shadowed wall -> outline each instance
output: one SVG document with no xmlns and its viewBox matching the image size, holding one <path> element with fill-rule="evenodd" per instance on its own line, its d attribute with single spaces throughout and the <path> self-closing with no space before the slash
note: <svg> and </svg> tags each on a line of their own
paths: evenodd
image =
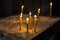
<svg viewBox="0 0 60 40">
<path fill-rule="evenodd" d="M 40 8 L 41 8 L 41 15 L 49 16 L 49 10 L 50 12 L 49 8 L 49 4 L 51 1 L 52 0 L 0 0 L 0 17 L 7 16 L 15 15 L 16 14 L 20 14 L 21 10 L 20 11 L 21 5 L 24 5 L 25 6 L 24 11 L 24 13 L 29 13 L 27 12 L 32 11 L 33 14 L 37 14 L 37 9 Z M 55 16 L 60 16 L 59 9 L 59 1 L 58 0 L 54 0 L 52 1 L 53 3 L 53 10 L 52 15 Z M 57 6 L 57 4 L 58 4 L 58 5 Z M 57 10 L 58 10 L 58 11 L 57 12 Z"/>
</svg>

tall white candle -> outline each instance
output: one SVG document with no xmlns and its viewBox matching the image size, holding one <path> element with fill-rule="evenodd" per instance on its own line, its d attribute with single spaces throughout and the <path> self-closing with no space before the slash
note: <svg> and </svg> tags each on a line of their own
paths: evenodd
<svg viewBox="0 0 60 40">
<path fill-rule="evenodd" d="M 22 12 L 20 15 L 20 31 L 21 29 L 23 20 L 22 16 Z"/>
<path fill-rule="evenodd" d="M 50 4 L 50 17 L 52 14 L 52 1 Z"/>
<path fill-rule="evenodd" d="M 29 13 L 29 28 L 31 29 L 32 18 L 31 13 L 30 11 Z"/>
<path fill-rule="evenodd" d="M 21 9 L 22 14 L 23 12 L 24 4 L 23 6 L 22 4 Z"/>
<path fill-rule="evenodd" d="M 40 7 L 38 10 L 38 17 L 40 14 Z"/>
<path fill-rule="evenodd" d="M 37 17 L 38 16 L 34 15 L 34 32 L 36 32 L 36 27 L 37 21 Z"/>
<path fill-rule="evenodd" d="M 28 34 L 28 30 L 29 18 L 26 18 L 27 30 L 26 34 L 27 32 Z"/>
</svg>

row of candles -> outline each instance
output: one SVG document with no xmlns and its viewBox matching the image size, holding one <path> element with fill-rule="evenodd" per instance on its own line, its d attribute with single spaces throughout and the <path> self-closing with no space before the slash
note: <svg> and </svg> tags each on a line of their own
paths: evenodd
<svg viewBox="0 0 60 40">
<path fill-rule="evenodd" d="M 31 28 L 32 19 L 31 12 L 29 12 L 29 18 L 26 18 L 26 22 L 27 28 L 26 32 L 28 33 L 29 28 Z M 37 21 L 37 17 L 39 17 L 40 13 L 40 7 L 38 10 L 38 15 L 34 15 L 34 32 L 36 32 L 36 27 Z M 21 9 L 20 20 L 20 31 L 22 26 L 23 20 L 23 15 L 22 17 L 23 13 L 23 10 L 24 6 L 22 4 Z M 52 7 L 52 1 L 50 4 L 50 15 L 51 17 Z M 29 25 L 29 26 L 28 27 L 28 25 Z"/>
<path fill-rule="evenodd" d="M 29 14 L 29 18 L 26 18 L 26 22 L 27 28 L 27 32 L 28 34 L 28 29 L 30 28 L 31 29 L 32 18 L 31 13 L 30 11 Z M 36 27 L 37 19 L 37 15 L 34 15 L 34 32 L 36 32 Z M 23 17 L 21 12 L 20 17 L 20 31 L 23 23 Z M 29 26 L 29 27 L 28 27 L 28 26 Z"/>
</svg>

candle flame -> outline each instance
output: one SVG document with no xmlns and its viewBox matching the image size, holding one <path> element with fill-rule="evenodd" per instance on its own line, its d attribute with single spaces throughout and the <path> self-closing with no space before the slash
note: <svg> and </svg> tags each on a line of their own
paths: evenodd
<svg viewBox="0 0 60 40">
<path fill-rule="evenodd" d="M 26 18 L 26 21 L 29 21 L 29 18 Z"/>
<path fill-rule="evenodd" d="M 25 5 L 22 5 L 22 9 L 24 6 Z"/>
<path fill-rule="evenodd" d="M 40 7 L 38 10 L 38 16 L 40 13 Z"/>
<path fill-rule="evenodd" d="M 35 19 L 33 20 L 37 20 L 37 15 L 34 15 L 34 17 Z"/>
<path fill-rule="evenodd" d="M 40 11 L 40 8 L 37 10 Z"/>
<path fill-rule="evenodd" d="M 22 17 L 22 13 L 21 12 L 20 17 Z"/>
<path fill-rule="evenodd" d="M 31 12 L 29 12 L 29 15 L 31 15 Z"/>
<path fill-rule="evenodd" d="M 38 15 L 34 15 L 35 19 L 37 16 Z"/>
<path fill-rule="evenodd" d="M 30 18 L 26 18 L 27 23 L 28 23 L 29 19 Z"/>
<path fill-rule="evenodd" d="M 52 5 L 52 2 L 49 4 Z"/>
</svg>

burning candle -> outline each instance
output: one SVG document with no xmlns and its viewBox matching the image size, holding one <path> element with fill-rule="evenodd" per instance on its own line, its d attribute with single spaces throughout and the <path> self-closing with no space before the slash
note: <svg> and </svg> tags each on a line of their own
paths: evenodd
<svg viewBox="0 0 60 40">
<path fill-rule="evenodd" d="M 32 19 L 31 12 L 29 12 L 29 23 L 30 27 L 29 27 L 31 30 L 31 25 Z"/>
<path fill-rule="evenodd" d="M 22 13 L 21 12 L 20 19 L 20 29 L 21 31 L 22 23 L 22 19 L 23 21 L 22 17 Z"/>
<path fill-rule="evenodd" d="M 36 27 L 37 21 L 37 17 L 38 16 L 34 15 L 34 32 L 36 32 Z"/>
<path fill-rule="evenodd" d="M 28 30 L 29 18 L 26 19 L 27 28 L 27 32 L 28 34 Z"/>
<path fill-rule="evenodd" d="M 22 4 L 21 9 L 22 14 L 23 12 L 24 4 L 23 6 Z"/>
<path fill-rule="evenodd" d="M 52 1 L 50 4 L 50 15 L 51 17 L 52 9 Z"/>
<path fill-rule="evenodd" d="M 38 10 L 38 18 L 40 14 L 40 7 Z"/>
</svg>

